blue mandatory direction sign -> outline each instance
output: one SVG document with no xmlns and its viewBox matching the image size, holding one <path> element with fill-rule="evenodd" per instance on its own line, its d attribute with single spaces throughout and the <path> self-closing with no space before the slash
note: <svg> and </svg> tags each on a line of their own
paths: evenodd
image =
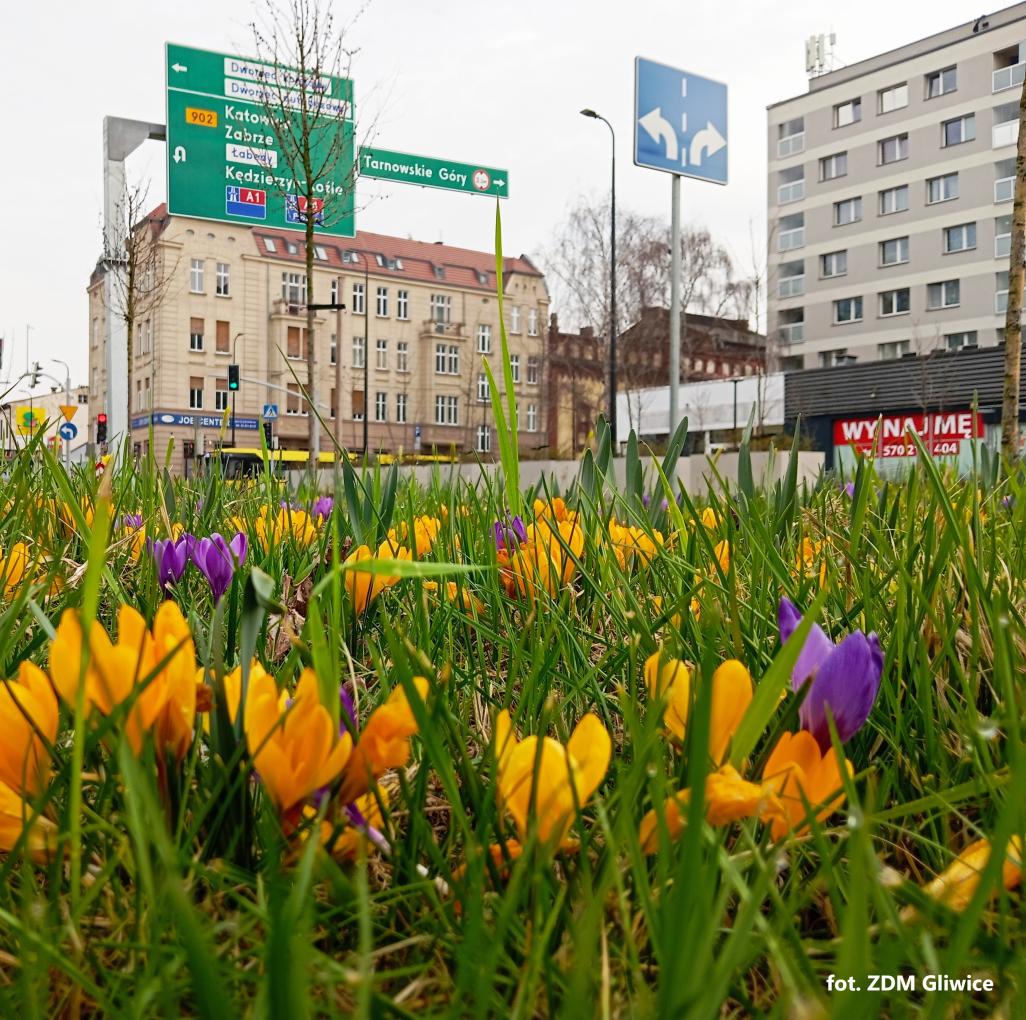
<svg viewBox="0 0 1026 1020">
<path fill-rule="evenodd" d="M 264 420 L 274 420 L 279 417 L 277 404 L 265 404 L 263 407 L 262 416 Z"/>
<path fill-rule="evenodd" d="M 58 434 L 63 440 L 70 441 L 74 439 L 78 433 L 77 427 L 72 422 L 63 422 L 58 429 Z"/>
<path fill-rule="evenodd" d="M 727 184 L 727 85 L 643 58 L 635 59 L 635 92 L 634 161 L 636 165 L 721 184 Z"/>
</svg>

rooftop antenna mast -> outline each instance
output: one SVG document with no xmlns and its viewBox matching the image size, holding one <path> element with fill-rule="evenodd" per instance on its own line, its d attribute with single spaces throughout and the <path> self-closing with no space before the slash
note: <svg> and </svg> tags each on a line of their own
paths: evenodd
<svg viewBox="0 0 1026 1020">
<path fill-rule="evenodd" d="M 827 35 L 822 34 L 811 36 L 805 42 L 806 66 L 806 73 L 811 78 L 817 77 L 833 69 L 834 61 L 834 47 L 836 43 L 836 34 L 831 32 Z"/>
</svg>

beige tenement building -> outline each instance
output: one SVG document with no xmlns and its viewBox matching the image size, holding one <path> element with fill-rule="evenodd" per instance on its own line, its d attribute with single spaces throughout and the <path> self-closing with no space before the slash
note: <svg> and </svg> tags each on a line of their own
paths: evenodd
<svg viewBox="0 0 1026 1020">
<path fill-rule="evenodd" d="M 1026 58 L 1026 4 L 1019 4 L 888 52 L 811 78 L 808 93 L 768 108 L 769 327 L 784 369 L 807 368 L 998 343 L 1007 299 L 1010 229 L 1019 101 Z"/>
<path fill-rule="evenodd" d="M 494 254 L 358 231 L 356 238 L 317 237 L 314 304 L 345 303 L 345 311 L 317 311 L 317 365 L 315 401 L 326 424 L 335 429 L 343 446 L 358 451 L 363 447 L 363 414 L 369 409 L 369 446 L 372 451 L 477 451 L 487 457 L 496 447 L 484 358 L 498 381 L 502 378 Z M 228 389 L 228 366 L 235 361 L 242 367 L 235 419 L 235 446 L 258 447 L 264 405 L 277 405 L 278 417 L 272 424 L 277 443 L 284 449 L 307 449 L 308 413 L 296 380 L 306 382 L 306 284 L 302 233 L 168 216 L 162 205 L 143 226 L 159 239 L 156 273 L 165 281 L 159 301 L 136 317 L 129 379 L 131 438 L 136 453 L 146 451 L 151 423 L 156 454 L 162 457 L 173 439 L 173 465 L 181 471 L 187 457 L 214 449 L 233 396 Z M 550 303 L 543 276 L 526 256 L 505 259 L 502 283 L 512 371 L 519 406 L 522 450 L 544 447 L 547 441 L 542 382 L 543 333 Z M 106 396 L 102 269 L 96 269 L 89 284 L 91 437 Z M 333 450 L 331 434 L 321 431 L 321 450 Z M 336 354 L 341 355 L 341 388 L 336 387 Z M 233 441 L 230 423 L 224 441 Z"/>
</svg>

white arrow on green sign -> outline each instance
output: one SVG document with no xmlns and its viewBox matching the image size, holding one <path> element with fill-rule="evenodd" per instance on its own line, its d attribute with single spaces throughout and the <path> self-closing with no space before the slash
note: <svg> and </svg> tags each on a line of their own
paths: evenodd
<svg viewBox="0 0 1026 1020">
<path fill-rule="evenodd" d="M 411 154 L 377 148 L 361 147 L 359 151 L 359 174 L 366 177 L 469 193 L 507 198 L 509 194 L 509 174 L 504 170 L 478 165 Z"/>
</svg>

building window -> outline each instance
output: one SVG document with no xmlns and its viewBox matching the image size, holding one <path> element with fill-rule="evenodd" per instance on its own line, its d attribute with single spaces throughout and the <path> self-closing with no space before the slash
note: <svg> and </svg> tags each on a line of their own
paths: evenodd
<svg viewBox="0 0 1026 1020">
<path fill-rule="evenodd" d="M 355 314 L 365 314 L 365 291 L 363 283 L 354 283 L 352 290 L 352 312 Z"/>
<path fill-rule="evenodd" d="M 510 366 L 512 379 L 515 384 L 520 384 L 520 357 L 517 353 L 510 355 Z"/>
<path fill-rule="evenodd" d="M 286 355 L 289 360 L 305 360 L 307 356 L 308 334 L 307 329 L 290 325 L 287 329 L 286 338 Z"/>
<path fill-rule="evenodd" d="M 229 392 L 226 378 L 218 378 L 215 383 L 215 410 L 221 412 L 225 411 L 228 407 L 229 399 Z"/>
<path fill-rule="evenodd" d="M 196 317 L 191 317 L 190 322 L 190 351 L 198 352 L 203 350 L 204 332 L 204 319 Z"/>
<path fill-rule="evenodd" d="M 956 67 L 950 67 L 926 75 L 925 99 L 930 99 L 955 91 L 957 84 Z"/>
<path fill-rule="evenodd" d="M 387 287 L 378 287 L 376 291 L 376 315 L 379 317 L 386 317 L 388 313 L 388 292 Z"/>
<path fill-rule="evenodd" d="M 861 98 L 857 98 L 835 105 L 833 109 L 833 124 L 835 128 L 844 127 L 861 121 Z"/>
<path fill-rule="evenodd" d="M 777 157 L 782 158 L 802 152 L 804 148 L 804 119 L 800 117 L 778 125 L 778 136 Z"/>
<path fill-rule="evenodd" d="M 907 184 L 879 191 L 880 215 L 886 215 L 909 210 L 909 189 Z"/>
<path fill-rule="evenodd" d="M 431 318 L 434 323 L 441 325 L 448 325 L 451 321 L 451 295 L 437 294 L 432 294 L 430 298 Z"/>
<path fill-rule="evenodd" d="M 378 391 L 375 396 L 375 416 L 374 420 L 377 422 L 385 422 L 387 419 L 387 393 Z"/>
<path fill-rule="evenodd" d="M 409 292 L 404 289 L 397 290 L 396 301 L 396 315 L 399 320 L 409 320 Z"/>
<path fill-rule="evenodd" d="M 995 224 L 994 228 L 995 236 L 995 247 L 994 254 L 996 258 L 1007 258 L 1010 256 L 1011 242 L 1011 235 L 1012 217 L 1008 215 L 995 218 Z"/>
<path fill-rule="evenodd" d="M 435 374 L 445 374 L 447 361 L 447 345 L 443 344 L 436 344 L 435 349 Z"/>
<path fill-rule="evenodd" d="M 482 354 L 491 354 L 491 325 L 482 323 L 477 326 L 477 353 Z"/>
<path fill-rule="evenodd" d="M 510 333 L 520 333 L 520 313 L 521 311 L 519 306 L 511 306 L 510 313 Z"/>
<path fill-rule="evenodd" d="M 1017 141 L 1019 113 L 1019 102 L 1013 102 L 995 107 L 993 111 L 992 138 L 992 147 L 996 148 L 1015 144 Z"/>
<path fill-rule="evenodd" d="M 975 140 L 975 119 L 974 114 L 968 114 L 963 116 L 942 122 L 942 147 L 949 147 Z"/>
<path fill-rule="evenodd" d="M 977 346 L 977 331 L 965 331 L 946 334 L 944 338 L 946 346 L 948 350 L 958 350 L 968 347 L 973 347 Z"/>
<path fill-rule="evenodd" d="M 910 352 L 910 341 L 906 338 L 905 340 L 880 343 L 877 346 L 878 356 L 879 360 L 895 360 L 902 357 Z"/>
<path fill-rule="evenodd" d="M 330 335 L 330 343 L 329 347 L 330 353 L 330 365 L 337 365 L 337 355 L 338 341 L 336 332 Z"/>
<path fill-rule="evenodd" d="M 832 367 L 844 364 L 849 360 L 846 349 L 834 349 L 836 350 L 820 351 L 819 358 L 821 367 Z"/>
<path fill-rule="evenodd" d="M 216 353 L 223 354 L 231 354 L 230 322 L 218 320 L 216 322 L 215 349 Z"/>
<path fill-rule="evenodd" d="M 459 347 L 455 345 L 450 345 L 448 349 L 448 374 L 453 375 L 459 375 L 460 371 L 459 356 L 460 354 Z"/>
<path fill-rule="evenodd" d="M 878 144 L 878 162 L 882 165 L 904 160 L 908 157 L 908 133 L 903 133 L 881 140 Z"/>
<path fill-rule="evenodd" d="M 287 383 L 286 406 L 286 414 L 294 416 L 299 415 L 306 415 L 308 411 L 307 402 L 303 399 L 301 390 L 298 384 L 294 383 Z"/>
<path fill-rule="evenodd" d="M 997 203 L 1011 201 L 1013 197 L 1016 170 L 1014 157 L 999 161 L 994 164 L 995 171 L 994 200 Z"/>
<path fill-rule="evenodd" d="M 459 348 L 455 345 L 437 344 L 435 350 L 435 374 L 459 375 Z"/>
<path fill-rule="evenodd" d="M 805 196 L 804 167 L 800 165 L 782 170 L 778 174 L 778 204 L 782 205 L 802 200 Z"/>
<path fill-rule="evenodd" d="M 847 250 L 834 252 L 825 254 L 821 256 L 821 277 L 826 278 L 846 275 L 847 269 Z"/>
<path fill-rule="evenodd" d="M 204 260 L 198 259 L 192 259 L 190 265 L 190 292 L 201 294 L 204 292 Z"/>
<path fill-rule="evenodd" d="M 880 265 L 884 267 L 907 263 L 909 259 L 909 238 L 905 236 L 880 242 L 879 249 Z"/>
<path fill-rule="evenodd" d="M 878 95 L 878 109 L 880 114 L 885 114 L 906 107 L 908 103 L 908 86 L 906 82 L 902 84 L 879 90 Z"/>
<path fill-rule="evenodd" d="M 804 260 L 798 260 L 780 264 L 778 268 L 778 297 L 785 298 L 800 296 L 804 293 Z"/>
<path fill-rule="evenodd" d="M 282 299 L 291 307 L 305 305 L 307 298 L 307 283 L 305 274 L 290 272 L 282 272 Z"/>
<path fill-rule="evenodd" d="M 857 297 L 835 300 L 833 304 L 833 318 L 834 324 L 845 324 L 862 321 L 862 297 Z"/>
<path fill-rule="evenodd" d="M 352 368 L 364 368 L 366 355 L 365 342 L 365 337 L 354 336 L 352 342 Z"/>
<path fill-rule="evenodd" d="M 910 288 L 900 288 L 879 293 L 879 317 L 886 317 L 908 313 L 910 309 Z"/>
<path fill-rule="evenodd" d="M 533 433 L 537 431 L 538 425 L 538 409 L 537 405 L 532 403 L 527 405 L 526 413 L 527 431 Z"/>
<path fill-rule="evenodd" d="M 408 341 L 398 341 L 396 347 L 396 368 L 398 372 L 405 373 L 409 371 L 408 362 Z"/>
<path fill-rule="evenodd" d="M 804 213 L 800 212 L 781 217 L 778 223 L 778 251 L 783 252 L 796 249 L 804 245 Z"/>
<path fill-rule="evenodd" d="M 491 444 L 491 428 L 486 424 L 477 425 L 476 436 L 476 451 L 482 453 L 489 453 Z"/>
<path fill-rule="evenodd" d="M 405 393 L 399 393 L 396 397 L 396 423 L 403 424 L 407 423 L 408 395 Z"/>
<path fill-rule="evenodd" d="M 846 225 L 861 220 L 862 214 L 862 204 L 861 197 L 856 197 L 834 203 L 834 225 Z"/>
<path fill-rule="evenodd" d="M 490 388 L 488 378 L 485 372 L 478 373 L 477 386 L 477 398 L 479 402 L 488 402 L 490 399 Z"/>
<path fill-rule="evenodd" d="M 956 172 L 927 179 L 927 205 L 957 199 L 959 194 L 958 179 L 958 173 Z"/>
<path fill-rule="evenodd" d="M 974 222 L 944 228 L 943 237 L 944 253 L 951 253 L 969 250 L 976 248 L 976 224 Z"/>
<path fill-rule="evenodd" d="M 340 283 L 338 278 L 335 278 L 330 281 L 330 303 L 335 304 L 339 303 L 339 291 Z"/>
<path fill-rule="evenodd" d="M 216 262 L 216 281 L 215 292 L 217 296 L 227 297 L 230 296 L 230 267 L 228 263 Z"/>
<path fill-rule="evenodd" d="M 791 309 L 781 309 L 778 313 L 778 332 L 781 342 L 789 344 L 802 341 L 804 336 L 804 308 L 793 308 Z"/>
<path fill-rule="evenodd" d="M 820 159 L 819 163 L 820 171 L 820 181 L 828 181 L 847 175 L 847 152 L 843 151 Z"/>
<path fill-rule="evenodd" d="M 458 425 L 458 396 L 451 396 L 437 395 L 435 398 L 435 423 L 441 425 Z"/>
<path fill-rule="evenodd" d="M 376 342 L 376 368 L 381 369 L 387 369 L 388 365 L 388 343 L 387 339 L 378 339 Z"/>
<path fill-rule="evenodd" d="M 271 238 L 266 237 L 262 238 L 265 249 L 268 253 L 276 253 L 277 249 L 276 248 L 275 241 Z"/>
<path fill-rule="evenodd" d="M 353 390 L 351 394 L 351 399 L 352 417 L 354 421 L 363 421 L 365 413 L 365 407 L 364 392 L 361 390 Z"/>
<path fill-rule="evenodd" d="M 529 385 L 537 385 L 539 376 L 539 360 L 537 356 L 533 355 L 529 355 L 527 359 L 526 376 L 526 380 Z"/>
<path fill-rule="evenodd" d="M 927 288 L 927 309 L 934 310 L 958 306 L 960 302 L 960 288 L 958 279 L 937 283 L 929 284 Z"/>
<path fill-rule="evenodd" d="M 528 325 L 527 332 L 529 336 L 538 336 L 538 311 L 534 308 L 528 309 Z"/>
<path fill-rule="evenodd" d="M 203 377 L 190 377 L 189 405 L 190 409 L 202 409 L 203 405 Z"/>
</svg>

